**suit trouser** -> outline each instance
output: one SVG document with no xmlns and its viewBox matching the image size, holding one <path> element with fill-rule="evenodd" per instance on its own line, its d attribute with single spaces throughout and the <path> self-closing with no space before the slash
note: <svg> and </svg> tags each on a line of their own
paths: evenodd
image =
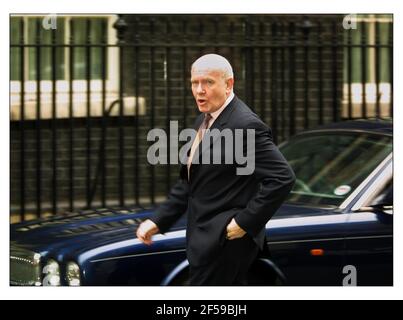
<svg viewBox="0 0 403 320">
<path fill-rule="evenodd" d="M 247 234 L 243 238 L 232 240 L 226 240 L 218 257 L 206 265 L 200 266 L 190 266 L 190 285 L 197 286 L 219 286 L 242 285 L 247 285 L 247 273 L 252 264 L 257 258 L 259 251 L 257 244 Z"/>
</svg>

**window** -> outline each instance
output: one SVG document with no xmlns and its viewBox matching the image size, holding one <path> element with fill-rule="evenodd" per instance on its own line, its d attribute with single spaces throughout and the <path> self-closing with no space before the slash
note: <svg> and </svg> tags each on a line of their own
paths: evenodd
<svg viewBox="0 0 403 320">
<path fill-rule="evenodd" d="M 12 17 L 10 21 L 11 27 L 11 44 L 16 45 L 22 43 L 23 39 L 25 44 L 35 44 L 38 38 L 40 40 L 40 44 L 47 45 L 52 44 L 52 34 L 50 31 L 46 30 L 41 27 L 41 20 L 38 18 L 25 19 L 21 17 Z M 24 52 L 27 55 L 22 62 L 22 52 L 20 47 L 11 47 L 11 53 L 10 57 L 11 65 L 11 81 L 21 81 L 21 63 L 28 64 L 24 71 L 24 79 L 36 80 L 36 49 L 33 47 L 26 48 Z M 51 80 L 51 47 L 42 47 L 39 63 L 41 67 L 41 80 Z M 59 80 L 64 78 L 64 63 L 62 63 L 64 59 L 64 50 L 61 46 L 56 49 L 56 78 Z M 56 44 L 63 44 L 65 31 L 64 22 L 64 18 L 60 18 L 57 32 L 55 34 L 56 38 L 55 40 Z M 22 23 L 26 23 L 23 29 Z M 39 34 L 37 34 L 36 30 L 39 30 Z"/>
<path fill-rule="evenodd" d="M 61 17 L 57 16 L 57 27 L 54 31 L 56 47 L 56 55 L 55 59 L 56 71 L 56 80 L 68 80 L 69 76 L 68 63 L 69 65 L 69 48 L 62 46 L 71 42 L 77 45 L 85 45 L 88 37 L 92 44 L 100 44 L 105 40 L 108 41 L 106 34 L 103 40 L 102 28 L 104 24 L 108 24 L 108 17 L 92 17 L 88 18 L 80 17 Z M 52 80 L 52 48 L 45 45 L 52 45 L 53 29 L 46 30 L 42 25 L 44 17 L 11 17 L 11 18 L 11 44 L 16 45 L 21 44 L 22 39 L 24 39 L 24 43 L 29 45 L 40 44 L 40 80 Z M 86 80 L 86 47 L 75 47 L 74 52 L 73 75 L 75 80 Z M 24 73 L 24 78 L 30 80 L 37 80 L 37 56 L 38 50 L 34 47 L 27 47 L 25 53 L 26 57 L 24 62 L 28 64 Z M 101 80 L 102 47 L 91 47 L 91 65 L 90 76 L 92 80 Z M 11 80 L 21 80 L 21 48 L 15 47 L 11 47 Z"/>
<path fill-rule="evenodd" d="M 24 78 L 24 120 L 37 119 L 36 108 L 38 104 L 38 84 L 40 91 L 40 119 L 48 119 L 52 117 L 53 71 L 55 71 L 56 117 L 61 118 L 69 117 L 70 90 L 72 91 L 73 117 L 87 117 L 86 107 L 88 98 L 91 99 L 91 116 L 101 116 L 103 108 L 102 89 L 103 85 L 102 72 L 102 67 L 106 66 L 106 77 L 105 81 L 106 91 L 106 107 L 118 99 L 119 77 L 119 47 L 108 47 L 104 56 L 102 47 L 96 45 L 105 42 L 110 45 L 116 43 L 116 31 L 113 25 L 118 17 L 114 15 L 92 16 L 72 16 L 56 15 L 56 30 L 44 28 L 42 24 L 45 17 L 25 15 L 23 16 L 13 15 L 10 20 L 11 60 L 11 81 L 10 85 L 11 97 L 11 120 L 21 120 L 20 112 L 22 80 Z M 134 114 L 135 97 L 126 97 L 124 106 L 126 115 Z M 139 114 L 144 114 L 145 104 L 144 98 L 139 98 L 140 105 Z M 64 44 L 71 44 L 79 45 L 92 44 L 90 51 L 85 47 L 76 46 L 72 49 Z M 55 61 L 52 61 L 52 47 L 53 41 L 56 45 L 55 50 Z M 73 75 L 70 83 L 70 61 L 72 63 Z M 117 115 L 118 110 L 114 110 L 111 116 Z M 90 95 L 87 94 L 88 84 L 90 89 Z M 88 70 L 90 75 L 90 83 L 88 83 Z M 86 69 L 90 60 L 90 70 Z"/>
<path fill-rule="evenodd" d="M 360 118 L 364 116 L 362 109 L 365 102 L 366 117 L 373 117 L 377 115 L 376 110 L 377 99 L 379 99 L 380 111 L 380 117 L 390 117 L 391 100 L 392 58 L 392 41 L 393 31 L 392 26 L 393 22 L 392 15 L 357 15 L 355 20 L 356 24 L 354 28 L 344 31 L 344 53 L 343 84 L 342 117 Z"/>
<path fill-rule="evenodd" d="M 293 169 L 297 178 L 295 185 L 289 197 L 288 201 L 292 203 L 300 203 L 308 205 L 328 205 L 339 206 L 392 151 L 392 138 L 388 136 L 346 133 L 329 133 L 327 134 L 316 134 L 297 136 L 284 145 L 281 150 Z"/>
</svg>

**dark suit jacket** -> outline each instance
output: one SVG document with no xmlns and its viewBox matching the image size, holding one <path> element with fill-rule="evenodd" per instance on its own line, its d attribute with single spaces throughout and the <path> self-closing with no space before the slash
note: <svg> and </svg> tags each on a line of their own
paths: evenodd
<svg viewBox="0 0 403 320">
<path fill-rule="evenodd" d="M 167 200 L 157 210 L 152 219 L 158 226 L 161 233 L 165 233 L 183 214 L 187 212 L 187 256 L 191 265 L 200 266 L 208 263 L 218 255 L 225 241 L 226 229 L 227 224 L 234 218 L 240 227 L 248 233 L 262 250 L 264 244 L 266 224 L 283 202 L 291 190 L 295 180 L 294 173 L 283 156 L 273 142 L 270 128 L 239 99 L 235 97 L 214 122 L 210 129 L 255 129 L 255 169 L 252 175 L 237 175 L 236 168 L 246 165 L 230 164 L 225 164 L 224 160 L 219 164 L 192 164 L 190 168 L 190 178 L 188 182 L 188 172 L 186 164 L 181 166 L 180 179 L 173 187 Z M 193 157 L 200 157 L 205 148 L 205 135 L 203 139 L 203 147 L 197 149 Z M 202 113 L 196 120 L 195 129 L 199 128 L 204 116 Z M 212 138 L 207 146 L 211 148 L 217 141 Z"/>
</svg>

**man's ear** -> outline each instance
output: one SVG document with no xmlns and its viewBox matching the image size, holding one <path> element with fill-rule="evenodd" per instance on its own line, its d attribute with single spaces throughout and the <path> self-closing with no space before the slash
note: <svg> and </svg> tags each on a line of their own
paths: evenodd
<svg viewBox="0 0 403 320">
<path fill-rule="evenodd" d="M 233 88 L 234 84 L 234 80 L 233 78 L 229 78 L 228 80 L 227 78 L 227 93 L 231 92 Z"/>
</svg>

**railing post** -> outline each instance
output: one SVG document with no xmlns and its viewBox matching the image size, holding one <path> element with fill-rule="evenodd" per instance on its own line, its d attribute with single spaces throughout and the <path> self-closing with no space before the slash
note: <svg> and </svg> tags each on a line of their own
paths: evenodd
<svg viewBox="0 0 403 320">
<path fill-rule="evenodd" d="M 123 73 L 124 67 L 124 60 L 123 47 L 125 44 L 125 34 L 128 27 L 122 15 L 118 15 L 118 20 L 115 22 L 114 27 L 117 31 L 118 44 L 119 52 L 119 98 L 120 104 L 118 121 L 119 131 L 119 177 L 118 181 L 119 185 L 119 204 L 122 208 L 124 205 L 124 131 L 123 124 L 124 110 L 123 89 L 123 85 L 124 77 Z"/>
<path fill-rule="evenodd" d="M 312 26 L 311 22 L 305 17 L 301 27 L 304 37 L 304 119 L 304 129 L 308 129 L 309 127 L 309 91 L 309 37 Z"/>
<path fill-rule="evenodd" d="M 74 72 L 74 68 L 75 56 L 74 58 L 75 50 L 74 51 L 75 36 L 74 21 L 72 18 L 69 22 L 70 26 L 69 49 L 69 67 L 68 65 L 69 79 L 69 210 L 74 211 L 74 148 L 74 126 L 73 89 Z"/>
<path fill-rule="evenodd" d="M 41 79 L 42 75 L 41 68 L 41 40 L 40 35 L 41 25 L 41 21 L 37 20 L 35 28 L 36 28 L 36 32 L 35 43 L 37 45 L 35 50 L 36 54 L 36 108 L 35 131 L 36 158 L 36 214 L 38 218 L 41 216 L 42 210 L 42 152 L 42 134 L 41 111 Z"/>
<path fill-rule="evenodd" d="M 51 41 L 52 45 L 51 52 L 51 60 L 52 70 L 51 74 L 52 84 L 52 103 L 51 101 L 52 109 L 52 114 L 51 127 L 52 135 L 51 133 L 52 153 L 52 189 L 51 193 L 52 205 L 52 211 L 53 215 L 57 214 L 58 208 L 57 204 L 58 200 L 58 181 L 57 158 L 58 149 L 57 140 L 57 123 L 56 125 L 57 118 L 56 89 L 56 83 L 57 79 L 56 74 L 56 67 L 57 63 L 56 58 L 56 30 L 52 28 L 51 33 Z"/>
<path fill-rule="evenodd" d="M 254 72 L 253 53 L 253 49 L 251 44 L 253 35 L 253 26 L 251 22 L 247 16 L 244 20 L 244 38 L 245 42 L 244 53 L 245 51 L 244 60 L 245 58 L 244 67 L 244 91 L 245 101 L 253 111 L 255 107 L 254 104 Z"/>
<path fill-rule="evenodd" d="M 166 33 L 166 38 L 165 40 L 167 45 L 165 49 L 165 62 L 164 71 L 165 88 L 166 114 L 166 132 L 170 132 L 170 122 L 172 114 L 171 97 L 171 50 L 170 46 L 171 38 L 171 26 L 169 18 L 165 21 Z M 166 168 L 166 191 L 168 195 L 171 187 L 171 167 L 169 164 Z M 167 141 L 167 148 L 169 156 L 170 161 L 172 161 L 171 156 L 175 156 L 170 154 L 171 147 L 170 142 L 170 138 Z"/>
<path fill-rule="evenodd" d="M 278 85 L 278 70 L 277 66 L 278 60 L 277 62 L 278 31 L 278 26 L 275 20 L 271 25 L 272 40 L 271 43 L 271 88 L 271 118 L 270 125 L 272 130 L 274 143 L 277 143 L 278 123 L 278 105 L 277 101 L 278 99 L 277 95 Z"/>
<path fill-rule="evenodd" d="M 332 99 L 333 115 L 333 120 L 334 122 L 338 122 L 340 117 L 339 114 L 339 98 L 337 90 L 338 88 L 338 76 L 337 59 L 337 55 L 339 47 L 338 39 L 337 35 L 338 23 L 339 22 L 333 21 L 332 28 L 332 47 L 331 45 L 332 51 L 332 90 L 333 95 Z"/>
<path fill-rule="evenodd" d="M 140 155 L 139 132 L 139 97 L 140 93 L 139 82 L 139 77 L 140 73 L 139 71 L 140 65 L 139 58 L 140 50 L 138 45 L 139 41 L 139 20 L 137 16 L 135 19 L 134 29 L 135 33 L 134 38 L 134 44 L 135 44 L 133 48 L 134 52 L 134 86 L 135 102 L 134 127 L 134 160 L 134 193 L 135 205 L 138 206 L 140 205 L 140 168 L 139 170 L 140 163 L 139 159 Z"/>
<path fill-rule="evenodd" d="M 259 53 L 260 75 L 260 115 L 264 122 L 265 121 L 266 115 L 266 91 L 265 93 L 266 85 L 266 70 L 267 72 L 266 59 L 265 53 L 267 48 L 263 46 L 259 48 Z M 265 21 L 264 20 L 259 22 L 259 40 L 263 45 L 266 41 L 265 37 L 266 31 L 265 25 Z"/>
<path fill-rule="evenodd" d="M 367 107 L 366 94 L 367 72 L 367 55 L 368 51 L 367 47 L 368 43 L 367 44 L 366 27 L 366 23 L 367 22 L 363 21 L 360 23 L 361 29 L 362 27 L 361 34 L 361 72 L 362 94 L 362 117 L 365 118 L 367 117 Z"/>
<path fill-rule="evenodd" d="M 377 118 L 381 118 L 381 107 L 380 103 L 381 95 L 380 89 L 381 75 L 381 59 L 380 55 L 381 51 L 380 32 L 379 20 L 378 22 L 376 19 L 375 24 L 375 72 L 376 94 L 376 116 Z"/>
<path fill-rule="evenodd" d="M 318 61 L 319 83 L 318 100 L 319 118 L 319 123 L 321 126 L 324 122 L 324 113 L 323 92 L 323 41 L 322 26 L 321 22 L 318 22 L 317 27 L 318 28 L 317 35 L 317 39 L 318 47 L 317 51 L 318 57 Z"/>
<path fill-rule="evenodd" d="M 87 98 L 86 107 L 87 111 L 86 116 L 86 191 L 87 209 L 91 208 L 92 201 L 91 192 L 91 158 L 91 151 L 92 147 L 91 134 L 91 62 L 92 64 L 91 55 L 91 22 L 88 18 L 86 21 L 86 40 L 85 44 L 86 60 L 86 100 Z"/>
<path fill-rule="evenodd" d="M 150 127 L 152 130 L 155 126 L 155 119 L 156 99 L 156 95 L 155 65 L 155 47 L 154 45 L 156 41 L 155 32 L 155 20 L 153 17 L 150 22 L 150 44 L 151 42 L 150 51 L 150 110 Z M 150 200 L 151 204 L 155 204 L 155 183 L 156 179 L 155 166 L 149 166 L 150 176 L 150 185 L 149 189 L 150 195 Z"/>
<path fill-rule="evenodd" d="M 103 21 L 102 26 L 102 38 L 101 42 L 103 46 L 102 47 L 101 59 L 102 63 L 102 71 L 101 69 L 102 77 L 102 112 L 101 135 L 101 148 L 100 153 L 101 181 L 101 201 L 102 207 L 106 207 L 106 187 L 107 183 L 106 176 L 106 160 L 105 162 L 106 154 L 106 148 L 107 126 L 106 103 L 106 83 L 107 79 L 108 59 L 107 60 L 108 52 L 108 48 L 107 25 L 106 21 Z"/>
<path fill-rule="evenodd" d="M 292 136 L 295 134 L 296 130 L 295 114 L 296 104 L 296 78 L 295 80 L 296 72 L 295 68 L 296 66 L 296 43 L 295 26 L 295 22 L 290 22 L 288 26 L 289 38 L 289 135 Z"/>
<path fill-rule="evenodd" d="M 389 31 L 388 38 L 388 47 L 389 53 L 388 57 L 389 61 L 389 71 L 390 91 L 390 109 L 389 114 L 390 112 L 390 117 L 393 117 L 393 21 L 389 23 L 388 33 Z"/>
<path fill-rule="evenodd" d="M 25 221 L 25 215 L 26 207 L 25 209 L 26 193 L 25 186 L 26 182 L 25 171 L 25 131 L 24 126 L 25 128 L 25 62 L 25 47 L 24 30 L 25 26 L 23 17 L 21 17 L 20 24 L 20 62 L 20 80 L 21 84 L 20 91 L 20 211 L 21 221 Z"/>
</svg>

